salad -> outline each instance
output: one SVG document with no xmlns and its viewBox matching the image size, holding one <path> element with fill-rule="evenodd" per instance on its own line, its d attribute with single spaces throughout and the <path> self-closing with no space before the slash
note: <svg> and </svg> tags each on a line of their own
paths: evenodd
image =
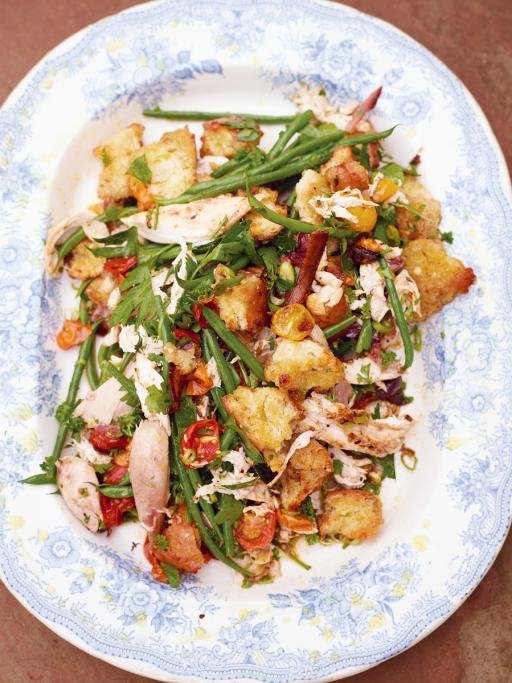
<svg viewBox="0 0 512 683">
<path fill-rule="evenodd" d="M 383 480 L 395 477 L 395 457 L 413 470 L 417 460 L 406 439 L 413 424 L 404 376 L 422 339 L 418 324 L 467 291 L 476 279 L 472 270 L 444 250 L 453 235 L 440 232 L 441 206 L 419 179 L 419 154 L 405 168 L 391 159 L 381 145 L 394 129 L 377 132 L 366 117 L 379 100 L 380 87 L 361 104 L 336 109 L 319 88 L 303 86 L 293 97 L 298 113 L 286 116 L 144 110 L 147 117 L 204 122 L 200 141 L 181 123 L 152 143 L 143 142 L 144 126 L 135 122 L 95 148 L 99 168 L 98 203 L 49 229 L 45 252 L 46 270 L 52 278 L 64 271 L 76 293 L 77 307 L 55 336 L 60 349 L 78 351 L 66 398 L 56 412 L 58 429 L 53 452 L 42 462 L 42 472 L 24 480 L 32 485 L 54 483 L 70 511 L 91 532 L 115 533 L 115 527 L 136 519 L 148 533 L 144 548 L 154 579 L 178 587 L 181 573 L 195 573 L 214 558 L 229 566 L 248 586 L 278 575 L 282 554 L 309 568 L 300 557 L 300 538 L 310 544 L 339 542 L 354 545 L 377 534 L 384 523 L 380 491 Z M 272 145 L 262 144 L 262 124 L 283 126 Z"/>
</svg>

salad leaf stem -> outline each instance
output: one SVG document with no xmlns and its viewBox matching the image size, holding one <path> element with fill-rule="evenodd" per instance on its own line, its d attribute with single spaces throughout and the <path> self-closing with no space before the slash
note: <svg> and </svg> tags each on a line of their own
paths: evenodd
<svg viewBox="0 0 512 683">
<path fill-rule="evenodd" d="M 323 331 L 326 338 L 328 339 L 336 335 L 352 326 L 357 320 L 357 317 L 353 315 L 350 315 L 338 323 L 325 328 Z"/>
</svg>

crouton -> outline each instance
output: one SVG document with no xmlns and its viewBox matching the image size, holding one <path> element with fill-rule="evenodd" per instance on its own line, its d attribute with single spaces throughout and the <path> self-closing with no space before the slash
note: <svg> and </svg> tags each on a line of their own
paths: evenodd
<svg viewBox="0 0 512 683">
<path fill-rule="evenodd" d="M 112 292 L 117 286 L 117 282 L 114 276 L 108 272 L 104 272 L 99 276 L 94 279 L 85 290 L 86 294 L 91 301 L 101 306 L 107 306 L 108 304 L 109 298 Z"/>
<path fill-rule="evenodd" d="M 322 218 L 309 203 L 312 198 L 318 195 L 323 196 L 330 194 L 330 190 L 329 185 L 325 177 L 311 169 L 307 169 L 303 174 L 296 186 L 296 201 L 295 206 L 299 214 L 301 220 L 315 224 L 322 224 Z"/>
<path fill-rule="evenodd" d="M 281 479 L 281 496 L 282 506 L 287 510 L 296 510 L 306 497 L 315 491 L 319 490 L 327 477 L 332 471 L 332 461 L 327 449 L 317 441 L 313 439 L 306 447 L 299 449 L 293 454 Z"/>
<path fill-rule="evenodd" d="M 269 466 L 272 470 L 277 472 L 284 462 L 283 445 L 291 438 L 293 422 L 298 418 L 299 413 L 286 393 L 276 388 L 270 387 L 264 387 L 252 388 L 239 386 L 234 392 L 223 397 L 223 403 L 229 414 L 233 416 L 238 425 L 257 448 L 262 451 Z"/>
<path fill-rule="evenodd" d="M 311 293 L 306 300 L 306 307 L 313 316 L 317 325 L 323 329 L 342 321 L 347 315 L 349 311 L 349 305 L 346 296 L 343 294 L 339 302 L 332 306 L 330 306 L 323 301 L 320 293 Z"/>
<path fill-rule="evenodd" d="M 324 499 L 324 511 L 319 520 L 319 530 L 322 538 L 329 536 L 340 536 L 349 540 L 362 540 L 376 535 L 383 522 L 381 500 L 371 491 L 344 489 L 336 489 L 328 492 Z"/>
<path fill-rule="evenodd" d="M 134 153 L 141 149 L 144 126 L 137 124 L 133 124 L 119 131 L 102 145 L 95 148 L 94 153 L 102 161 L 103 167 L 99 178 L 98 189 L 98 195 L 101 199 L 117 201 L 128 198 L 130 194 L 127 172 Z"/>
<path fill-rule="evenodd" d="M 129 173 L 129 186 L 131 195 L 136 198 L 141 211 L 147 210 L 153 207 L 156 198 L 174 198 L 186 190 L 196 182 L 196 167 L 197 161 L 195 139 L 186 126 L 185 128 L 163 134 L 159 141 L 145 146 L 132 156 L 132 161 L 143 156 L 151 177 L 150 181 L 146 182 Z"/>
<path fill-rule="evenodd" d="M 401 189 L 409 201 L 408 208 L 397 206 L 396 211 L 397 217 L 396 224 L 401 236 L 412 240 L 422 238 L 434 238 L 439 236 L 438 226 L 441 220 L 441 212 L 440 203 L 434 198 L 426 187 L 415 177 L 406 175 L 404 183 Z"/>
<path fill-rule="evenodd" d="M 321 175 L 325 176 L 327 172 L 330 168 L 338 166 L 347 162 L 348 161 L 353 160 L 354 156 L 351 147 L 347 146 L 340 146 L 335 148 L 330 158 L 320 167 L 319 171 Z"/>
<path fill-rule="evenodd" d="M 84 240 L 73 249 L 66 262 L 66 266 L 69 277 L 84 280 L 97 277 L 103 272 L 103 268 L 106 261 L 105 258 L 95 256 L 89 249 L 95 245 L 90 241 Z"/>
<path fill-rule="evenodd" d="M 253 210 L 245 217 L 250 221 L 250 231 L 254 239 L 262 241 L 269 240 L 275 237 L 282 230 L 282 226 L 268 220 Z M 287 211 L 285 207 L 277 203 L 278 192 L 265 187 L 255 192 L 256 198 L 264 204 L 268 208 L 282 215 L 286 215 Z"/>
<path fill-rule="evenodd" d="M 475 275 L 472 269 L 465 266 L 459 259 L 451 257 L 447 254 L 441 241 L 429 239 L 417 239 L 408 243 L 403 250 L 402 256 L 407 270 L 414 280 L 418 288 L 420 295 L 421 314 L 416 314 L 415 320 L 425 320 L 438 311 L 457 296 L 467 292 L 476 279 Z"/>
<path fill-rule="evenodd" d="M 265 326 L 267 311 L 267 291 L 264 279 L 254 272 L 247 271 L 239 271 L 239 274 L 244 274 L 244 278 L 240 283 L 216 296 L 214 300 L 218 307 L 220 316 L 228 328 L 233 331 L 254 333 Z"/>
<path fill-rule="evenodd" d="M 323 175 L 328 182 L 331 191 L 339 191 L 348 188 L 364 190 L 368 189 L 370 181 L 370 177 L 368 171 L 358 162 L 354 160 L 349 160 L 343 164 L 332 166 L 325 171 Z"/>
<path fill-rule="evenodd" d="M 231 117 L 204 122 L 203 127 L 204 131 L 201 140 L 202 144 L 200 152 L 201 156 L 224 156 L 232 159 L 238 151 L 244 149 L 251 149 L 257 146 L 262 135 L 261 129 L 257 125 L 254 129 L 258 136 L 253 140 L 242 140 L 239 136 L 244 128 L 243 124 L 243 120 L 236 117 Z"/>
<path fill-rule="evenodd" d="M 284 339 L 279 339 L 276 344 L 275 351 L 265 365 L 265 379 L 286 390 L 295 390 L 305 392 L 313 388 L 320 391 L 330 389 L 343 378 L 343 365 L 328 348 L 310 339 L 299 341 L 292 341 Z"/>
</svg>

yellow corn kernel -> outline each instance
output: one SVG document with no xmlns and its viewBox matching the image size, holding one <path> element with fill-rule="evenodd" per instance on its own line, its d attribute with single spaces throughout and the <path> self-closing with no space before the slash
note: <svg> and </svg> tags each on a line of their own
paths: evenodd
<svg viewBox="0 0 512 683">
<path fill-rule="evenodd" d="M 350 228 L 358 232 L 369 232 L 374 228 L 378 217 L 376 209 L 374 206 L 356 206 L 348 209 L 349 212 L 356 217 L 358 223 L 350 223 Z"/>
<path fill-rule="evenodd" d="M 386 201 L 394 195 L 399 189 L 398 184 L 388 178 L 383 178 L 378 182 L 372 198 L 376 202 L 381 203 Z"/>
<path fill-rule="evenodd" d="M 277 310 L 272 316 L 271 329 L 278 336 L 293 341 L 300 341 L 304 339 L 308 336 L 315 325 L 314 319 L 306 307 L 300 304 L 289 304 Z"/>
</svg>

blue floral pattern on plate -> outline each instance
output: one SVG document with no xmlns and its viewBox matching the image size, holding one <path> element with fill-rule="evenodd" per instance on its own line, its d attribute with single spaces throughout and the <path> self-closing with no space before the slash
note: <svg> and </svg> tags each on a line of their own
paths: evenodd
<svg viewBox="0 0 512 683">
<path fill-rule="evenodd" d="M 512 219 L 509 181 L 501 154 L 482 114 L 458 80 L 426 50 L 394 28 L 348 8 L 316 0 L 237 0 L 172 0 L 141 5 L 83 30 L 50 53 L 22 82 L 0 112 L 0 171 L 3 217 L 0 241 L 0 338 L 3 354 L 0 378 L 2 432 L 0 447 L 0 568 L 5 582 L 26 606 L 60 635 L 117 665 L 161 680 L 330 680 L 355 673 L 409 647 L 452 613 L 487 571 L 506 534 L 512 511 L 512 438 L 507 427 L 512 381 L 510 376 L 512 280 L 509 227 Z M 412 477 L 399 468 L 397 482 L 384 488 L 386 527 L 380 538 L 344 551 L 337 547 L 309 549 L 314 566 L 309 574 L 286 562 L 277 583 L 243 591 L 225 568 L 212 563 L 197 577 L 187 578 L 178 592 L 152 580 L 141 552 L 142 535 L 134 525 L 108 537 L 93 537 L 70 518 L 59 497 L 18 483 L 48 452 L 55 429 L 52 414 L 69 377 L 70 361 L 55 352 L 54 335 L 67 303 L 60 282 L 42 277 L 42 244 L 52 218 L 59 154 L 88 126 L 116 120 L 126 111 L 140 120 L 141 107 L 167 101 L 224 110 L 224 93 L 241 93 L 261 108 L 287 107 L 286 98 L 301 82 L 322 85 L 336 102 L 362 98 L 379 83 L 386 86 L 375 114 L 378 122 L 403 124 L 391 141 L 405 161 L 423 146 L 425 177 L 443 203 L 444 225 L 455 233 L 454 251 L 477 270 L 478 282 L 470 295 L 454 303 L 424 326 L 424 346 L 413 380 L 421 399 L 419 468 Z M 60 134 L 56 149 L 48 147 L 58 123 Z"/>
</svg>

